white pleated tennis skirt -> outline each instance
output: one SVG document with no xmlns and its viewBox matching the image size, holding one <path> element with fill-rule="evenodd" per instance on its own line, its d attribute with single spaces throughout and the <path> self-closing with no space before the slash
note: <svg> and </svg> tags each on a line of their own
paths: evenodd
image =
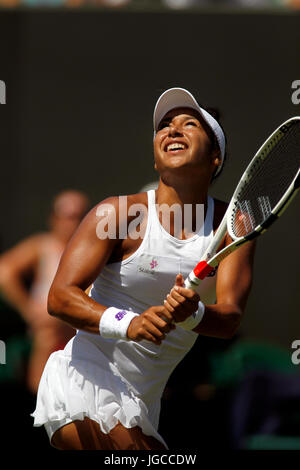
<svg viewBox="0 0 300 470">
<path fill-rule="evenodd" d="M 55 431 L 61 427 L 76 420 L 82 420 L 87 417 L 97 422 L 103 433 L 108 434 L 119 422 L 128 429 L 139 425 L 145 435 L 153 436 L 168 448 L 164 440 L 157 431 L 160 409 L 160 400 L 155 399 L 152 403 L 146 403 L 134 393 L 98 348 L 96 356 L 92 344 L 88 345 L 83 341 L 80 354 L 78 354 L 78 343 L 82 343 L 75 335 L 67 345 L 65 349 L 51 354 L 46 364 L 41 378 L 37 395 L 36 409 L 31 415 L 34 419 L 34 426 L 40 426 L 44 425 L 48 434 L 50 441 Z M 71 353 L 74 339 L 76 343 L 76 357 Z"/>
</svg>

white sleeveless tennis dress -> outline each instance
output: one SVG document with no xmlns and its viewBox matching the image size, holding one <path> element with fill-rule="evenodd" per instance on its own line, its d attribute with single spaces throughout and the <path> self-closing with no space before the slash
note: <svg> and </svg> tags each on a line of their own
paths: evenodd
<svg viewBox="0 0 300 470">
<path fill-rule="evenodd" d="M 85 416 L 99 423 L 101 430 L 107 434 L 119 422 L 127 428 L 139 426 L 145 435 L 153 436 L 167 447 L 166 443 L 157 431 L 159 420 L 161 397 L 170 374 L 191 348 L 198 336 L 195 332 L 185 330 L 178 326 L 168 334 L 160 346 L 145 340 L 138 342 L 103 338 L 99 335 L 78 331 L 63 350 L 52 353 L 45 367 L 39 386 L 36 409 L 33 414 L 35 426 L 45 425 L 50 439 L 55 431 L 62 426 L 75 420 L 83 420 Z M 171 236 L 160 224 L 155 207 L 155 191 L 151 189 L 148 193 L 148 216 L 146 232 L 143 240 L 136 252 L 122 262 L 117 262 L 106 265 L 95 281 L 90 292 L 92 298 L 102 304 L 141 313 L 151 306 L 162 305 L 166 295 L 174 285 L 176 275 L 181 272 L 185 279 L 205 250 L 213 236 L 214 200 L 209 196 L 204 226 L 200 232 L 187 240 L 180 240 Z M 215 277 L 208 277 L 201 283 L 200 297 L 205 304 L 215 304 Z"/>
</svg>

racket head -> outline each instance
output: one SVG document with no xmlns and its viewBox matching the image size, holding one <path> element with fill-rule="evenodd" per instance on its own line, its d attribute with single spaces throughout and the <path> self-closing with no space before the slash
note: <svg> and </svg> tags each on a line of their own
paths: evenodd
<svg viewBox="0 0 300 470">
<path fill-rule="evenodd" d="M 245 170 L 237 186 L 221 223 L 212 241 L 200 261 L 185 281 L 186 287 L 196 290 L 201 281 L 227 256 L 241 246 L 265 231 L 285 210 L 300 188 L 300 115 L 289 119 L 283 123 L 274 131 L 257 152 Z M 233 241 L 232 243 L 216 253 L 218 247 L 227 230 Z M 281 181 L 278 177 L 279 172 L 285 176 Z M 259 180 L 260 184 L 256 185 L 255 181 Z M 265 185 L 266 174 L 268 178 Z"/>
<path fill-rule="evenodd" d="M 281 214 L 299 188 L 300 146 L 300 115 L 283 122 L 269 137 L 255 155 L 244 172 L 230 202 L 226 215 L 228 233 L 233 240 L 246 239 L 252 239 L 268 228 Z"/>
</svg>

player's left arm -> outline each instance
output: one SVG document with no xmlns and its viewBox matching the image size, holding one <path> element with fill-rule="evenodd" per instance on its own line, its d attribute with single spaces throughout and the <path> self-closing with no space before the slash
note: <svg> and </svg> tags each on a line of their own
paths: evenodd
<svg viewBox="0 0 300 470">
<path fill-rule="evenodd" d="M 226 257 L 219 265 L 217 273 L 216 290 L 216 304 L 212 305 L 205 305 L 205 310 L 201 322 L 192 330 L 199 334 L 221 338 L 231 338 L 236 332 L 240 324 L 242 317 L 251 288 L 253 275 L 253 266 L 255 247 L 255 242 L 250 242 Z M 178 285 L 172 289 L 170 293 L 166 298 L 165 306 L 172 314 L 175 322 L 179 322 L 183 321 L 196 310 L 200 299 L 199 295 L 190 289 L 182 288 L 183 278 L 179 279 L 177 275 L 176 284 Z M 230 243 L 231 239 L 227 235 L 226 240 L 226 245 Z"/>
<path fill-rule="evenodd" d="M 200 334 L 224 338 L 229 338 L 233 337 L 240 325 L 252 284 L 253 276 L 253 269 L 255 246 L 255 242 L 250 242 L 232 253 L 220 263 L 217 273 L 216 290 L 216 296 L 217 302 L 213 305 L 205 305 L 205 313 L 201 321 L 194 331 Z M 232 242 L 230 238 L 228 243 Z"/>
</svg>

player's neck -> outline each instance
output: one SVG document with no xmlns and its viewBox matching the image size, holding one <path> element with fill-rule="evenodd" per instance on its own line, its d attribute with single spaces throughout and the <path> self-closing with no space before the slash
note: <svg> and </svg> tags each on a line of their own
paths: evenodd
<svg viewBox="0 0 300 470">
<path fill-rule="evenodd" d="M 173 204 L 177 204 L 181 205 L 183 210 L 185 204 L 189 204 L 193 205 L 200 204 L 206 204 L 207 200 L 207 193 L 208 189 L 205 185 L 201 185 L 193 186 L 192 184 L 184 185 L 168 186 L 161 181 L 156 192 L 156 204 L 166 204 L 170 206 Z"/>
<path fill-rule="evenodd" d="M 159 208 L 159 218 L 160 222 L 164 227 L 164 206 L 175 208 L 177 206 L 176 215 L 167 222 L 171 224 L 168 229 L 164 228 L 170 231 L 171 235 L 175 236 L 180 239 L 185 239 L 189 238 L 199 231 L 203 224 L 206 216 L 207 206 L 207 190 L 204 191 L 202 186 L 193 189 L 189 184 L 185 187 L 176 187 L 166 186 L 161 180 L 156 193 L 156 203 Z M 180 206 L 180 210 L 178 213 L 178 206 Z"/>
</svg>

